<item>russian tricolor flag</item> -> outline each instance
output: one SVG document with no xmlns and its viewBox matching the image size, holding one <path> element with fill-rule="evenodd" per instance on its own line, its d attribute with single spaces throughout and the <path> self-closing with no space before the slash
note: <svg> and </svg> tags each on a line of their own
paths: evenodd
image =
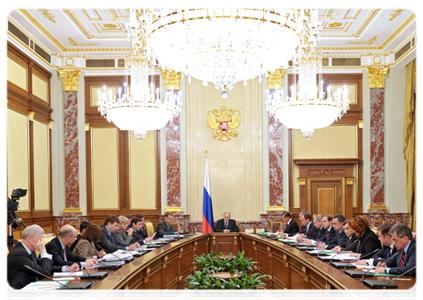
<svg viewBox="0 0 423 300">
<path fill-rule="evenodd" d="M 202 233 L 205 234 L 213 232 L 214 232 L 214 225 L 213 212 L 211 195 L 210 182 L 209 174 L 208 161 L 206 156 L 205 175 L 204 183 L 203 198 L 203 212 Z"/>
</svg>

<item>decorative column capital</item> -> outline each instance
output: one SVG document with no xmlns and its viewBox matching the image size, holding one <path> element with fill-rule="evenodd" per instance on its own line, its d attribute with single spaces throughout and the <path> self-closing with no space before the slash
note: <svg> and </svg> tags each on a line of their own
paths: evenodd
<svg viewBox="0 0 423 300">
<path fill-rule="evenodd" d="M 285 74 L 286 70 L 284 69 L 276 69 L 276 70 L 272 72 L 268 72 L 267 83 L 268 90 L 269 89 L 276 89 L 276 85 L 279 89 L 280 88 L 283 86 L 283 81 Z"/>
<path fill-rule="evenodd" d="M 177 72 L 173 70 L 163 70 L 162 68 L 161 74 L 162 72 L 162 76 L 165 82 L 165 90 L 171 90 L 173 87 L 173 90 L 180 90 L 180 81 L 182 77 L 182 73 L 181 72 Z"/>
<path fill-rule="evenodd" d="M 78 91 L 79 86 L 78 84 L 80 72 L 80 70 L 76 70 L 78 71 L 58 71 L 60 76 L 63 83 L 63 91 Z"/>
<path fill-rule="evenodd" d="M 369 81 L 369 87 L 372 88 L 385 88 L 385 81 L 386 75 L 389 71 L 389 67 L 377 68 L 367 67 L 368 71 Z"/>
</svg>

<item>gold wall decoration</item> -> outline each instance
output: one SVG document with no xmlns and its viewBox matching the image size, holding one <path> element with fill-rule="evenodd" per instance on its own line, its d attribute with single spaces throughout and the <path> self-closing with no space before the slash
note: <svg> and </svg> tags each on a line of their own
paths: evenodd
<svg viewBox="0 0 423 300">
<path fill-rule="evenodd" d="M 343 24 L 339 22 L 336 22 L 328 24 L 328 26 L 332 28 L 341 27 Z"/>
<path fill-rule="evenodd" d="M 63 91 L 78 91 L 79 85 L 78 85 L 80 70 L 76 70 L 78 71 L 58 71 L 60 76 L 63 83 Z"/>
<path fill-rule="evenodd" d="M 34 118 L 35 112 L 31 111 L 28 112 L 29 121 L 34 122 Z"/>
<path fill-rule="evenodd" d="M 402 9 L 398 9 L 396 10 L 395 10 L 391 13 L 389 21 L 391 21 L 397 17 L 401 15 L 402 11 L 403 12 L 405 11 Z"/>
<path fill-rule="evenodd" d="M 272 72 L 268 72 L 267 83 L 267 85 L 268 89 L 272 89 L 281 88 L 283 85 L 283 81 L 285 74 L 286 70 L 284 69 L 276 69 L 276 70 Z"/>
<path fill-rule="evenodd" d="M 56 23 L 55 18 L 55 16 L 50 12 L 48 11 L 50 10 L 44 9 L 38 9 L 44 16 L 44 17 L 48 19 L 54 23 Z"/>
<path fill-rule="evenodd" d="M 346 178 L 346 184 L 350 186 L 353 185 L 354 185 L 355 178 Z"/>
<path fill-rule="evenodd" d="M 118 26 L 116 24 L 108 23 L 107 24 L 103 24 L 103 27 L 110 29 L 116 29 Z"/>
<path fill-rule="evenodd" d="M 363 120 L 358 120 L 358 127 L 361 129 L 363 129 Z"/>
<path fill-rule="evenodd" d="M 68 37 L 70 43 L 74 46 L 85 46 L 96 45 L 100 45 L 97 43 L 80 43 L 76 41 L 69 37 L 69 39 Z"/>
<path fill-rule="evenodd" d="M 347 42 L 347 44 L 366 44 L 370 45 L 374 43 L 374 41 L 375 43 L 377 39 L 377 35 L 376 35 L 370 39 L 366 41 L 356 42 Z"/>
<path fill-rule="evenodd" d="M 239 133 L 235 130 L 239 126 L 240 122 L 240 116 L 238 110 L 230 109 L 226 111 L 226 107 L 222 105 L 221 111 L 215 109 L 208 113 L 208 125 L 211 129 L 213 134 L 213 138 L 217 139 L 224 142 L 231 140 L 231 136 L 236 137 Z"/>
<path fill-rule="evenodd" d="M 90 129 L 90 123 L 85 123 L 85 131 L 89 131 Z"/>
<path fill-rule="evenodd" d="M 373 57 L 373 63 L 376 64 L 380 64 L 382 62 L 382 58 L 378 55 L 377 55 Z"/>
<path fill-rule="evenodd" d="M 301 186 L 305 186 L 306 184 L 306 182 L 307 178 L 298 178 L 299 185 Z"/>
<path fill-rule="evenodd" d="M 389 69 L 388 67 L 380 68 L 375 68 L 367 67 L 368 71 L 369 80 L 369 84 L 370 88 L 384 88 L 385 80 L 387 72 L 388 74 Z"/>
<path fill-rule="evenodd" d="M 180 90 L 180 81 L 182 77 L 182 73 L 180 72 L 176 72 L 173 70 L 162 70 L 162 76 L 165 82 L 165 89 L 167 90 L 171 90 L 173 87 L 173 90 Z"/>
</svg>

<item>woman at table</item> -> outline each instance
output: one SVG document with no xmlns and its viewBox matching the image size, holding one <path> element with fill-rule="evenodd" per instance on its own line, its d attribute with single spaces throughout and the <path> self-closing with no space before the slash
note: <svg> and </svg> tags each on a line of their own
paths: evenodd
<svg viewBox="0 0 423 300">
<path fill-rule="evenodd" d="M 349 220 L 348 224 L 350 228 L 354 231 L 355 235 L 359 240 L 356 252 L 358 254 L 357 257 L 370 253 L 375 250 L 381 248 L 381 244 L 379 240 L 377 235 L 370 229 L 370 224 L 367 218 L 361 215 Z"/>
<path fill-rule="evenodd" d="M 82 235 L 80 240 L 74 248 L 73 253 L 79 256 L 86 258 L 98 258 L 102 257 L 107 254 L 103 251 L 105 250 L 98 251 L 94 244 L 99 242 L 101 238 L 102 234 L 102 230 L 99 225 L 94 224 L 90 224 L 85 230 Z"/>
<path fill-rule="evenodd" d="M 134 241 L 132 237 L 133 231 L 133 229 L 129 226 L 130 222 L 127 217 L 123 216 L 118 216 L 119 222 L 119 227 L 120 228 L 115 231 L 116 238 L 121 242 L 128 245 L 129 245 L 135 242 Z"/>
</svg>

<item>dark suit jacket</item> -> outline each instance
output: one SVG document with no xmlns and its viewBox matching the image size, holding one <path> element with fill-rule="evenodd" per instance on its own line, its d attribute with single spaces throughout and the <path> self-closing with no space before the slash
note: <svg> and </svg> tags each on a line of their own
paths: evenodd
<svg viewBox="0 0 423 300">
<path fill-rule="evenodd" d="M 315 226 L 313 222 L 310 222 L 309 226 L 307 231 L 307 226 L 305 226 L 301 229 L 299 233 L 302 234 L 304 233 L 306 238 L 308 239 L 312 239 L 314 240 L 316 238 L 318 229 Z"/>
<path fill-rule="evenodd" d="M 65 246 L 67 260 L 65 262 L 64 258 L 62 246 L 57 236 L 45 245 L 47 252 L 53 256 L 53 265 L 56 266 L 69 266 L 73 264 L 73 263 L 77 263 L 81 268 L 81 266 L 80 262 L 84 262 L 86 259 L 77 255 L 74 254 L 70 251 L 69 246 Z"/>
<path fill-rule="evenodd" d="M 358 240 L 357 239 L 357 238 L 353 232 L 353 234 L 350 239 L 347 237 L 346 241 L 341 245 L 340 245 L 342 249 L 348 248 L 346 250 L 354 252 L 356 252 L 358 244 L 359 243 L 354 241 Z M 354 244 L 353 244 L 354 242 L 356 243 Z"/>
<path fill-rule="evenodd" d="M 165 220 L 159 222 L 156 228 L 156 231 L 157 233 L 155 237 L 159 238 L 164 236 L 166 232 L 174 232 L 174 231 L 171 225 L 165 222 Z"/>
<path fill-rule="evenodd" d="M 143 232 L 143 228 L 139 231 L 132 227 L 133 231 L 132 235 L 132 239 L 136 242 L 137 242 L 141 245 L 145 244 L 144 243 L 144 240 L 146 237 L 144 233 Z"/>
<path fill-rule="evenodd" d="M 324 228 L 320 230 L 321 233 L 321 237 L 317 236 L 316 240 L 324 242 L 325 244 L 331 240 L 332 239 L 333 239 L 336 233 L 335 229 L 332 227 L 330 227 L 329 234 L 328 236 L 328 230 L 324 229 Z"/>
<path fill-rule="evenodd" d="M 360 243 L 357 250 L 357 253 L 362 253 L 360 254 L 364 255 L 373 251 L 381 248 L 381 244 L 379 240 L 377 235 L 369 228 L 367 228 L 363 235 L 360 239 L 359 243 Z"/>
<path fill-rule="evenodd" d="M 395 274 L 399 275 L 407 271 L 416 266 L 416 241 L 412 240 L 410 243 L 408 250 L 405 257 L 405 263 L 403 267 L 400 267 L 401 258 L 403 250 L 397 250 L 401 252 L 400 254 L 394 257 L 392 257 L 385 262 L 388 268 L 390 268 L 389 273 L 390 274 Z M 404 275 L 407 276 L 411 276 L 416 277 L 416 269 L 415 269 Z"/>
<path fill-rule="evenodd" d="M 381 249 L 371 257 L 371 258 L 375 259 L 373 261 L 373 266 L 376 266 L 379 262 L 383 262 L 393 255 L 398 251 L 395 246 L 392 249 L 392 253 L 390 253 L 391 251 L 391 247 L 387 246 L 383 246 L 382 249 Z"/>
<path fill-rule="evenodd" d="M 331 249 L 337 246 L 341 245 L 345 243 L 347 239 L 347 237 L 344 232 L 342 228 L 339 232 L 335 232 L 335 234 L 332 239 L 331 239 L 326 243 L 325 244 L 327 245 L 326 249 Z"/>
<path fill-rule="evenodd" d="M 17 243 L 14 247 L 9 253 L 7 257 L 7 275 L 8 281 L 11 287 L 15 289 L 20 289 L 30 283 L 38 280 L 43 278 L 42 276 L 24 267 L 25 264 L 37 271 L 49 277 L 53 272 L 60 272 L 62 267 L 53 267 L 53 260 L 46 258 L 37 258 L 35 252 L 33 252 L 29 255 L 25 248 L 21 243 Z"/>
<path fill-rule="evenodd" d="M 295 234 L 299 232 L 299 228 L 298 224 L 295 220 L 291 218 L 289 223 L 286 228 L 285 227 L 284 233 L 291 235 Z"/>
<path fill-rule="evenodd" d="M 105 225 L 101 225 L 102 231 L 102 236 L 98 244 L 101 248 L 105 249 L 106 252 L 114 252 L 120 249 L 122 250 L 126 250 L 126 248 L 128 245 L 121 242 L 117 239 L 115 233 L 110 233 L 110 236 L 108 230 Z"/>
<path fill-rule="evenodd" d="M 78 233 L 77 238 L 73 244 L 69 246 L 69 248 L 71 251 L 72 253 L 74 249 L 80 240 L 82 235 L 80 233 L 79 235 Z"/>
<path fill-rule="evenodd" d="M 239 232 L 239 228 L 235 220 L 231 219 L 229 219 L 228 224 L 228 228 L 226 228 L 230 230 L 230 232 Z M 223 232 L 225 228 L 224 223 L 224 219 L 219 219 L 221 220 L 218 220 L 214 229 L 215 232 Z"/>
</svg>

